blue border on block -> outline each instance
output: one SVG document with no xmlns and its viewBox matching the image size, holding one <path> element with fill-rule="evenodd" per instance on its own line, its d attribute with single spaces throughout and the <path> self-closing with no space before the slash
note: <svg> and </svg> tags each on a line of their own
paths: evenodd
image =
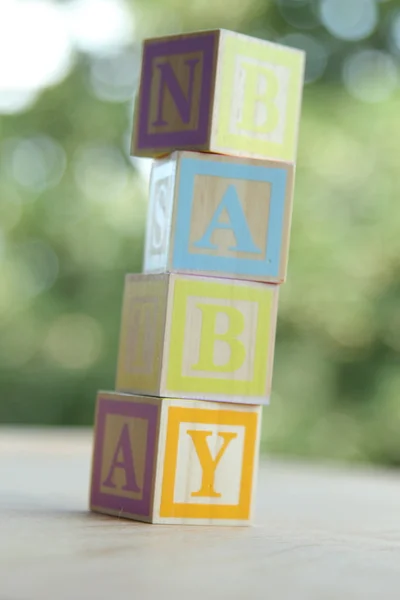
<svg viewBox="0 0 400 600">
<path fill-rule="evenodd" d="M 277 277 L 279 273 L 282 233 L 285 208 L 285 194 L 287 182 L 287 171 L 283 168 L 249 165 L 231 164 L 213 161 L 183 158 L 181 162 L 173 258 L 173 269 L 179 269 L 199 271 L 224 272 L 232 275 L 237 274 L 248 276 L 270 276 Z M 264 260 L 258 260 L 247 258 L 214 256 L 205 254 L 197 254 L 189 252 L 190 236 L 190 228 L 195 179 L 195 175 L 205 175 L 223 178 L 234 178 L 240 180 L 263 181 L 271 184 L 271 191 L 266 255 Z M 262 199 L 254 199 L 255 208 Z"/>
</svg>

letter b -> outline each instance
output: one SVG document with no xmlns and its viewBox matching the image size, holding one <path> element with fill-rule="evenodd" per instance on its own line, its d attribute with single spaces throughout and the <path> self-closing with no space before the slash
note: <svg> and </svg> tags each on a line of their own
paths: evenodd
<svg viewBox="0 0 400 600">
<path fill-rule="evenodd" d="M 228 306 L 205 304 L 198 304 L 196 308 L 199 308 L 202 314 L 202 324 L 200 338 L 199 356 L 197 364 L 192 366 L 193 370 L 232 373 L 238 370 L 244 362 L 246 357 L 246 350 L 242 341 L 238 339 L 244 328 L 245 324 L 244 317 L 240 310 L 232 306 Z M 216 365 L 214 361 L 214 354 L 215 344 L 218 340 L 223 342 L 229 346 L 230 354 L 228 361 L 222 365 Z M 215 332 L 218 314 L 226 314 L 229 324 L 225 333 L 219 334 Z"/>
<path fill-rule="evenodd" d="M 249 63 L 243 62 L 241 65 L 245 75 L 243 84 L 244 88 L 243 92 L 241 121 L 237 124 L 240 129 L 251 132 L 267 134 L 272 132 L 277 127 L 279 120 L 279 110 L 276 103 L 279 87 L 279 82 L 275 73 L 270 69 Z M 262 108 L 263 114 L 263 118 L 261 122 L 257 122 L 257 108 Z M 259 89 L 263 86 L 263 90 Z"/>
</svg>

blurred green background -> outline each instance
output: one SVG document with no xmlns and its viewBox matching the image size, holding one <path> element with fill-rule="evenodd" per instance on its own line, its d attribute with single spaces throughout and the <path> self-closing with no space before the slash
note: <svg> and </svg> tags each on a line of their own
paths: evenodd
<svg viewBox="0 0 400 600">
<path fill-rule="evenodd" d="M 400 227 L 399 192 L 400 120 L 399 87 L 400 41 L 400 4 L 394 1 L 358 0 L 114 0 L 31 1 L 1 0 L 0 11 L 0 423 L 92 425 L 96 391 L 114 388 L 124 273 L 141 271 L 149 161 L 129 158 L 133 100 L 137 84 L 142 38 L 219 26 L 301 48 L 308 53 L 301 123 L 288 281 L 281 289 L 272 403 L 264 412 L 263 449 L 267 452 L 400 465 Z"/>
</svg>

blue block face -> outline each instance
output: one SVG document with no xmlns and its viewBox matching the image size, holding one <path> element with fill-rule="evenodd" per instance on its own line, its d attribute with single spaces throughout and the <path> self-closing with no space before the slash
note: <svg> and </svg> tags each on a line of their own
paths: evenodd
<svg viewBox="0 0 400 600">
<path fill-rule="evenodd" d="M 292 167 L 288 165 L 269 164 L 263 161 L 239 162 L 208 159 L 188 158 L 184 156 L 181 160 L 177 185 L 175 235 L 173 240 L 172 271 L 191 271 L 245 278 L 255 278 L 263 280 L 283 280 L 289 234 L 292 193 Z"/>
</svg>

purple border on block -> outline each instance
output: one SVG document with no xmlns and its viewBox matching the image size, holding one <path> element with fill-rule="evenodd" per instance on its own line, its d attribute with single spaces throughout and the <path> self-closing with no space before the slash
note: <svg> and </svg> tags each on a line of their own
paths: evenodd
<svg viewBox="0 0 400 600">
<path fill-rule="evenodd" d="M 111 400 L 99 398 L 93 467 L 93 478 L 91 492 L 91 504 L 96 507 L 114 510 L 118 512 L 149 516 L 151 508 L 150 504 L 152 495 L 151 485 L 153 473 L 156 443 L 156 437 L 159 409 L 157 405 Z M 111 414 L 146 419 L 148 423 L 147 444 L 145 462 L 145 467 L 142 498 L 140 500 L 105 493 L 101 492 L 101 473 L 106 417 Z"/>
<path fill-rule="evenodd" d="M 145 45 L 143 54 L 142 75 L 142 83 L 140 103 L 137 144 L 139 149 L 154 148 L 162 148 L 195 145 L 202 145 L 207 142 L 211 100 L 214 51 L 217 37 L 216 32 L 191 38 L 170 40 L 159 42 L 152 42 Z M 148 133 L 148 126 L 153 68 L 153 62 L 156 58 L 170 55 L 191 53 L 201 51 L 203 54 L 203 67 L 201 79 L 201 84 L 198 129 L 178 132 Z"/>
</svg>

